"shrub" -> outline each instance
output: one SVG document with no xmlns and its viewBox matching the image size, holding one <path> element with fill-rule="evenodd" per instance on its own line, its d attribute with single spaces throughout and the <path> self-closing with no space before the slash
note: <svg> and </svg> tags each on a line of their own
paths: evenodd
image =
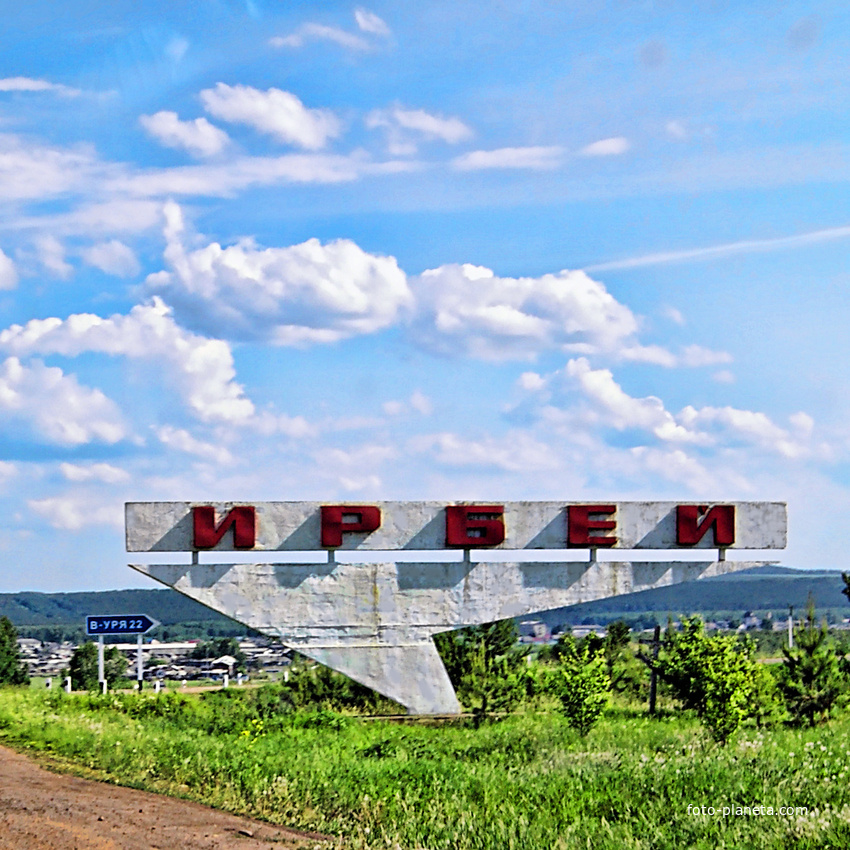
<svg viewBox="0 0 850 850">
<path fill-rule="evenodd" d="M 658 664 L 659 673 L 672 690 L 674 696 L 687 708 L 694 710 L 715 741 L 724 744 L 746 718 L 753 716 L 757 693 L 762 700 L 769 698 L 769 688 L 752 656 L 753 648 L 751 644 L 742 643 L 733 635 L 706 635 L 701 617 L 683 618 L 681 631 L 677 632 L 668 626 Z"/>
<path fill-rule="evenodd" d="M 587 644 L 580 645 L 565 640 L 561 645 L 559 666 L 549 673 L 548 691 L 560 701 L 561 709 L 569 724 L 578 731 L 581 736 L 586 736 L 599 719 L 608 703 L 610 684 L 605 656 L 600 652 L 594 653 Z"/>
</svg>

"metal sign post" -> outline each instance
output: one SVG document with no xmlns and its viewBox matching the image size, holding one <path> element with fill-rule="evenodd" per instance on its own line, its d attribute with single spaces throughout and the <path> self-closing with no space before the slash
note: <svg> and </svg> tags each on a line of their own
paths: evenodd
<svg viewBox="0 0 850 850">
<path fill-rule="evenodd" d="M 137 680 L 138 690 L 142 691 L 143 685 L 142 635 L 159 625 L 159 622 L 144 614 L 135 615 L 87 615 L 86 620 L 86 632 L 88 636 L 98 635 L 98 679 L 102 692 L 106 692 L 105 666 L 104 659 L 104 635 L 137 635 Z"/>
</svg>

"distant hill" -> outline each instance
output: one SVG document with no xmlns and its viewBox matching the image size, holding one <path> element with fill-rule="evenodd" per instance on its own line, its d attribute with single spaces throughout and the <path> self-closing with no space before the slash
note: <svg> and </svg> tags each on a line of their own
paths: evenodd
<svg viewBox="0 0 850 850">
<path fill-rule="evenodd" d="M 0 595 L 0 616 L 7 616 L 16 627 L 29 626 L 50 626 L 73 627 L 84 625 L 86 615 L 97 614 L 147 614 L 165 625 L 171 625 L 188 622 L 232 624 L 231 620 L 170 589 L 155 590 L 136 589 L 93 592 L 63 593 L 49 593 L 27 592 Z"/>
<path fill-rule="evenodd" d="M 841 592 L 844 585 L 839 572 L 804 570 L 768 565 L 744 572 L 611 598 L 546 612 L 539 617 L 551 626 L 609 620 L 623 616 L 657 615 L 701 613 L 706 614 L 752 611 L 764 616 L 769 610 L 777 617 L 787 616 L 789 604 L 801 615 L 811 594 L 819 613 L 829 611 L 835 616 L 850 617 L 850 603 Z M 0 616 L 7 616 L 17 628 L 36 628 L 49 627 L 82 628 L 88 614 L 147 614 L 169 627 L 191 623 L 212 629 L 242 629 L 231 620 L 170 589 L 154 590 L 128 590 L 50 594 L 31 592 L 0 595 Z"/>
<path fill-rule="evenodd" d="M 745 571 L 597 601 L 546 612 L 539 617 L 551 626 L 597 621 L 606 622 L 617 617 L 632 618 L 640 615 L 719 614 L 736 612 L 739 617 L 747 610 L 763 616 L 772 611 L 775 618 L 787 617 L 789 606 L 794 606 L 795 615 L 803 615 L 810 595 L 820 615 L 830 611 L 833 616 L 850 617 L 850 602 L 841 592 L 844 587 L 840 572 L 829 570 L 803 570 L 777 566 L 764 566 Z"/>
</svg>

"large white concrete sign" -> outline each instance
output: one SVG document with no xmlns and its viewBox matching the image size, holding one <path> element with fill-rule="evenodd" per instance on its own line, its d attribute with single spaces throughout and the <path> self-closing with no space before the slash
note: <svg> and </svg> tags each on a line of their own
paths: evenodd
<svg viewBox="0 0 850 850">
<path fill-rule="evenodd" d="M 148 502 L 126 504 L 126 550 L 133 552 L 192 552 L 192 564 L 132 564 L 133 568 L 254 629 L 280 638 L 286 645 L 398 701 L 412 713 L 456 713 L 458 701 L 431 637 L 440 632 L 759 566 L 771 562 L 726 560 L 726 549 L 778 549 L 786 547 L 786 505 L 777 502 L 700 504 L 663 502 L 580 503 L 546 502 L 480 503 L 380 502 L 366 504 L 303 502 L 239 503 Z M 337 563 L 335 550 L 457 550 L 456 561 Z M 322 563 L 199 563 L 199 551 L 228 552 L 328 552 Z M 717 560 L 667 562 L 599 561 L 598 549 L 717 550 Z M 525 561 L 529 550 L 584 549 L 586 561 Z M 487 550 L 527 550 L 516 562 L 476 560 Z"/>
</svg>

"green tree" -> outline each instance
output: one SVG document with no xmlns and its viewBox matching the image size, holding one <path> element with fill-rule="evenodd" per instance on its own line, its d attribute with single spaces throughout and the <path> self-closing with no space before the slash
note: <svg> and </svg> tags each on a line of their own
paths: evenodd
<svg viewBox="0 0 850 850">
<path fill-rule="evenodd" d="M 658 670 L 661 677 L 671 688 L 675 697 L 687 708 L 694 710 L 715 741 L 724 744 L 745 719 L 755 714 L 755 697 L 758 692 L 763 699 L 768 692 L 765 681 L 761 679 L 751 643 L 743 643 L 731 635 L 705 635 L 702 618 L 696 616 L 683 619 L 681 631 L 676 631 L 668 625 L 658 662 Z"/>
<path fill-rule="evenodd" d="M 842 673 L 839 653 L 829 637 L 826 622 L 816 628 L 814 605 L 810 600 L 805 625 L 794 631 L 794 648 L 783 647 L 785 658 L 779 679 L 779 687 L 792 720 L 795 724 L 813 726 L 828 719 L 830 711 L 842 700 L 846 687 Z"/>
<path fill-rule="evenodd" d="M 219 637 L 198 644 L 191 652 L 190 657 L 194 659 L 215 659 L 227 655 L 236 659 L 235 670 L 241 672 L 245 672 L 247 659 L 245 655 L 241 650 L 237 639 L 232 637 Z"/>
<path fill-rule="evenodd" d="M 449 676 L 463 705 L 471 709 L 479 721 L 489 712 L 512 709 L 527 693 L 528 680 L 524 650 L 517 645 L 518 631 L 514 620 L 510 619 L 436 635 L 434 639 Z"/>
<path fill-rule="evenodd" d="M 569 723 L 582 736 L 586 736 L 600 718 L 609 700 L 610 679 L 608 675 L 606 658 L 602 651 L 594 651 L 587 642 L 577 643 L 571 639 L 561 642 L 558 666 L 549 673 L 546 690 L 561 701 L 561 710 Z"/>
<path fill-rule="evenodd" d="M 21 661 L 19 647 L 17 641 L 17 632 L 10 620 L 5 616 L 0 619 L 0 684 L 24 685 L 29 683 L 29 678 L 27 665 Z"/>
<path fill-rule="evenodd" d="M 69 665 L 69 674 L 71 678 L 72 688 L 76 690 L 95 690 L 99 689 L 98 674 L 98 646 L 91 641 L 78 646 L 73 652 Z M 126 659 L 116 647 L 105 648 L 104 657 L 104 674 L 109 687 L 113 687 L 126 677 L 127 667 Z"/>
</svg>

